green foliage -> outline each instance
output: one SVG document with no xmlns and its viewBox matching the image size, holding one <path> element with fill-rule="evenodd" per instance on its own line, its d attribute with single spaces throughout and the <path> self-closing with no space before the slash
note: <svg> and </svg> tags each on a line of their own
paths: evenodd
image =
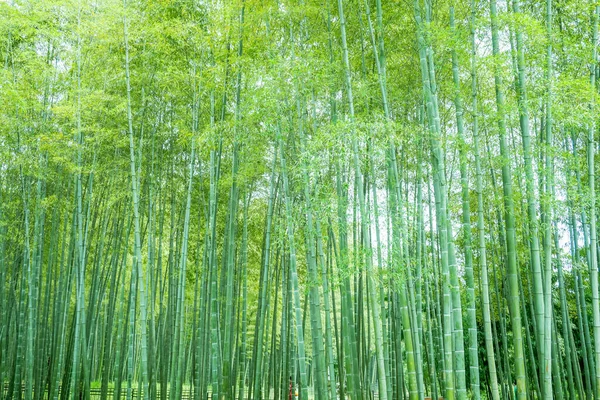
<svg viewBox="0 0 600 400">
<path fill-rule="evenodd" d="M 303 397 L 364 399 L 372 389 L 385 397 L 509 398 L 516 372 L 523 376 L 530 399 L 547 394 L 550 375 L 542 371 L 544 333 L 558 344 L 548 350 L 555 398 L 583 398 L 597 392 L 599 341 L 589 332 L 600 331 L 592 222 L 598 214 L 594 185 L 598 119 L 594 30 L 595 2 L 555 1 L 548 21 L 545 1 L 499 2 L 497 54 L 493 54 L 489 2 L 342 0 L 273 1 L 107 0 L 91 1 L 15 0 L 0 2 L 0 383 L 8 388 L 0 398 L 59 396 L 75 397 L 100 388 L 102 399 L 136 388 L 147 398 L 179 397 L 190 391 L 196 399 L 210 391 L 214 397 L 288 398 L 289 376 Z M 553 328 L 538 323 L 551 310 Z M 531 237 L 537 236 L 542 249 L 535 256 Z M 545 293 L 537 292 L 539 282 L 549 282 Z M 504 96 L 499 108 L 496 91 Z"/>
</svg>

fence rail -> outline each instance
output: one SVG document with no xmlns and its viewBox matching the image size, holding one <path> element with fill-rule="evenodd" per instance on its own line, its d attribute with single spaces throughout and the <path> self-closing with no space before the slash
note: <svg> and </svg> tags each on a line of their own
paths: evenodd
<svg viewBox="0 0 600 400">
<path fill-rule="evenodd" d="M 96 387 L 94 388 L 90 388 L 87 394 L 82 399 L 101 399 L 102 389 Z M 184 390 L 179 398 L 183 400 L 190 400 L 194 398 L 193 393 L 189 390 Z M 7 398 L 10 384 L 6 382 L 3 386 L 2 394 L 2 398 Z M 114 387 L 108 387 L 106 393 L 107 399 L 114 399 Z M 132 393 L 131 398 L 134 399 L 141 397 L 138 389 L 132 387 Z M 127 398 L 127 388 L 122 388 L 120 398 Z M 161 391 L 157 387 L 156 396 L 153 397 L 160 400 Z M 23 398 L 25 390 L 25 385 L 23 384 L 21 388 L 21 398 Z M 13 388 L 13 392 L 12 399 L 17 399 L 15 392 L 17 388 Z M 49 395 L 45 389 L 43 399 L 47 399 Z M 205 399 L 210 399 L 210 392 L 207 392 Z M 169 399 L 169 393 L 167 390 L 167 399 Z M 60 387 L 59 389 L 59 396 L 60 394 Z"/>
</svg>

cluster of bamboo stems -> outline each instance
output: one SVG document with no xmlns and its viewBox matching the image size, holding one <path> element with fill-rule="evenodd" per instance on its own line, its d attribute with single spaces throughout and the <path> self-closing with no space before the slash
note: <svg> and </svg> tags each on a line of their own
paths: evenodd
<svg viewBox="0 0 600 400">
<path fill-rule="evenodd" d="M 327 59 L 341 76 L 340 88 L 327 88 L 323 97 L 299 68 L 314 27 L 304 19 L 284 21 L 281 38 L 265 17 L 266 37 L 287 44 L 270 50 L 272 59 L 285 59 L 289 67 L 268 71 L 291 89 L 274 91 L 276 99 L 257 128 L 267 132 L 261 145 L 249 138 L 243 68 L 227 63 L 225 85 L 234 89 L 203 88 L 202 74 L 219 62 L 206 50 L 207 64 L 190 62 L 189 140 L 178 147 L 171 144 L 173 111 L 166 106 L 152 122 L 145 86 L 134 88 L 128 3 L 124 0 L 121 24 L 124 118 L 128 142 L 127 169 L 103 176 L 96 173 L 107 160 L 88 141 L 82 101 L 86 70 L 81 32 L 82 4 L 77 5 L 73 66 L 73 169 L 65 169 L 37 142 L 24 139 L 31 132 L 22 125 L 9 134 L 17 137 L 13 155 L 26 145 L 35 149 L 33 159 L 11 165 L 2 161 L 0 197 L 0 399 L 89 398 L 92 386 L 100 387 L 100 399 L 128 397 L 176 399 L 188 394 L 196 399 L 286 399 L 297 390 L 300 399 L 560 399 L 600 399 L 600 321 L 595 186 L 596 116 L 584 128 L 553 120 L 554 95 L 553 2 L 545 0 L 545 61 L 541 124 L 531 123 L 523 26 L 508 18 L 509 52 L 504 51 L 496 0 L 468 3 L 469 60 L 462 61 L 453 0 L 447 6 L 449 21 L 450 107 L 441 99 L 431 28 L 435 11 L 430 1 L 411 3 L 420 86 L 408 136 L 392 134 L 400 119 L 390 95 L 386 59 L 384 4 L 378 0 L 324 2 Z M 382 135 L 366 133 L 353 90 L 361 78 L 354 69 L 346 17 L 348 5 L 359 11 L 362 57 L 373 55 L 373 108 L 379 107 Z M 478 35 L 482 17 L 488 23 L 493 62 L 490 73 L 495 97 L 480 94 Z M 590 98 L 585 105 L 595 113 L 599 5 L 591 8 Z M 237 59 L 244 57 L 247 3 L 236 4 Z M 494 101 L 493 134 L 480 132 L 480 96 Z M 20 65 L 13 56 L 19 43 L 8 35 L 5 70 L 12 71 Z M 50 126 L 53 95 L 43 97 L 42 126 Z M 514 80 L 515 114 L 508 110 L 506 78 Z M 507 1 L 507 16 L 521 16 L 520 0 Z M 334 145 L 319 143 L 321 130 L 332 131 Z M 17 105 L 13 111 L 18 119 L 28 114 Z M 165 127 L 171 131 L 168 141 L 157 132 Z M 453 121 L 440 114 L 450 108 Z M 558 158 L 565 169 L 554 168 Z M 556 189 L 555 180 L 568 183 Z M 253 159 L 260 167 L 246 166 Z"/>
</svg>

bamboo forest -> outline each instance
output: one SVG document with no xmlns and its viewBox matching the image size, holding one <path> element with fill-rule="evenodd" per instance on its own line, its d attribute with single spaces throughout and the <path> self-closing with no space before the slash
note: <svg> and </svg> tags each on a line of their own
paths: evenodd
<svg viewBox="0 0 600 400">
<path fill-rule="evenodd" d="M 599 0 L 0 0 L 0 400 L 12 399 L 411 400 L 537 400 L 600 400 L 599 202 L 594 181 L 600 171 L 600 57 L 598 53 L 600 8 Z"/>
</svg>

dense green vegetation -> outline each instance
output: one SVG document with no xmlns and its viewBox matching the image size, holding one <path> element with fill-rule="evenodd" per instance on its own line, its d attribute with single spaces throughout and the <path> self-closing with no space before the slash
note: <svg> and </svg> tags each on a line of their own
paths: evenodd
<svg viewBox="0 0 600 400">
<path fill-rule="evenodd" d="M 0 6 L 0 399 L 137 398 L 287 399 L 291 386 L 301 400 L 312 399 L 600 399 L 600 297 L 595 183 L 598 142 L 598 29 L 600 4 L 591 0 L 302 0 L 95 0 L 9 0 Z"/>
</svg>

